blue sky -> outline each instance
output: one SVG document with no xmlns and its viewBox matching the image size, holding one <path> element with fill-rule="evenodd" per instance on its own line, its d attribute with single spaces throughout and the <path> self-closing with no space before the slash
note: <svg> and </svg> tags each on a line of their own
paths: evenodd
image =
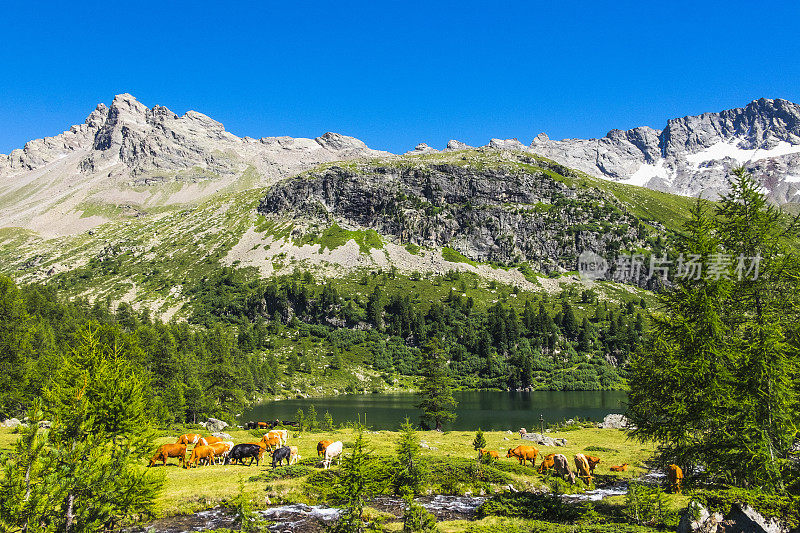
<svg viewBox="0 0 800 533">
<path fill-rule="evenodd" d="M 451 138 L 482 145 L 491 137 L 517 137 L 526 143 L 543 130 L 553 138 L 603 136 L 610 129 L 648 125 L 660 129 L 668 118 L 738 107 L 760 97 L 780 97 L 800 102 L 800 41 L 797 37 L 798 2 L 512 2 L 264 2 L 242 2 L 227 8 L 224 2 L 28 2 L 4 2 L 0 33 L 0 153 L 6 153 L 33 138 L 57 134 L 85 118 L 98 102 L 110 103 L 115 93 L 130 92 L 147 105 L 163 104 L 179 114 L 193 108 L 222 122 L 231 133 L 256 137 L 282 135 L 314 137 L 330 130 L 358 137 L 376 148 L 405 152 L 421 141 L 440 148 Z"/>
</svg>

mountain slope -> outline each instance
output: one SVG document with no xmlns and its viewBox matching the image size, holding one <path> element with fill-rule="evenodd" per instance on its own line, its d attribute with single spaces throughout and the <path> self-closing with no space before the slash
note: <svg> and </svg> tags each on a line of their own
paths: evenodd
<svg viewBox="0 0 800 533">
<path fill-rule="evenodd" d="M 322 162 L 386 154 L 370 149 L 360 140 L 332 133 L 313 139 L 274 137 L 258 139 L 240 138 L 226 132 L 222 124 L 192 110 L 180 117 L 163 106 L 146 107 L 129 94 L 115 96 L 110 107 L 100 103 L 84 122 L 59 135 L 29 142 L 25 147 L 0 158 L 0 227 L 22 227 L 49 236 L 80 233 L 118 216 L 139 216 L 177 206 L 191 205 L 221 191 L 262 186 Z"/>
</svg>

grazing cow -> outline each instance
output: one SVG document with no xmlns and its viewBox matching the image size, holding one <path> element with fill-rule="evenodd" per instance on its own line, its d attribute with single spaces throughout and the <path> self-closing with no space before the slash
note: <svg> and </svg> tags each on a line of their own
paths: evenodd
<svg viewBox="0 0 800 533">
<path fill-rule="evenodd" d="M 578 453 L 574 455 L 574 460 L 578 477 L 584 481 L 587 485 L 591 484 L 592 480 L 592 476 L 590 472 L 589 464 L 585 455 L 581 453 Z"/>
<path fill-rule="evenodd" d="M 328 469 L 332 463 L 333 459 L 337 459 L 337 465 L 340 461 L 340 459 L 343 448 L 343 444 L 340 440 L 332 443 L 326 447 L 325 452 L 323 463 L 325 469 Z"/>
<path fill-rule="evenodd" d="M 278 437 L 269 437 L 266 435 L 262 437 L 260 442 L 263 447 L 269 451 L 273 451 L 281 446 L 281 439 Z"/>
<path fill-rule="evenodd" d="M 255 459 L 257 467 L 265 449 L 257 444 L 238 444 L 233 447 L 229 453 L 224 463 L 226 465 L 239 463 L 243 465 L 243 458 L 250 458 L 249 467 Z"/>
<path fill-rule="evenodd" d="M 286 459 L 287 466 L 291 465 L 290 464 L 291 456 L 291 450 L 288 446 L 284 446 L 279 448 L 272 453 L 272 469 L 280 465 L 282 460 Z"/>
<path fill-rule="evenodd" d="M 669 491 L 676 494 L 680 494 L 682 490 L 682 481 L 684 476 L 681 468 L 678 465 L 672 464 L 668 466 L 668 473 Z"/>
<path fill-rule="evenodd" d="M 532 446 L 527 446 L 521 445 L 508 450 L 506 457 L 516 457 L 520 464 L 524 466 L 529 459 L 531 461 L 531 465 L 535 467 L 535 460 L 538 453 L 538 449 Z"/>
<path fill-rule="evenodd" d="M 326 448 L 334 441 L 324 440 L 323 440 L 318 442 L 317 449 L 318 457 L 324 455 Z"/>
<path fill-rule="evenodd" d="M 499 459 L 499 455 L 497 451 L 491 450 L 486 450 L 481 448 L 480 450 L 479 448 L 479 459 L 488 454 L 489 457 L 494 460 Z"/>
<path fill-rule="evenodd" d="M 627 471 L 629 467 L 629 463 L 623 463 L 623 464 L 615 466 L 611 466 L 609 470 L 616 472 L 623 472 Z"/>
<path fill-rule="evenodd" d="M 199 462 L 213 463 L 215 458 L 214 449 L 210 446 L 197 444 L 193 449 L 188 464 L 184 463 L 184 468 L 190 468 L 198 465 Z"/>
<path fill-rule="evenodd" d="M 550 453 L 543 459 L 538 469 L 538 473 L 543 473 L 549 469 L 554 468 L 554 461 L 555 453 Z"/>
<path fill-rule="evenodd" d="M 281 442 L 280 445 L 281 446 L 285 445 L 288 441 L 288 430 L 277 430 L 273 429 L 265 435 L 269 438 L 279 438 Z"/>
<path fill-rule="evenodd" d="M 184 444 L 188 445 L 190 444 L 195 445 L 203 437 L 198 434 L 182 434 L 176 443 L 179 444 Z"/>
<path fill-rule="evenodd" d="M 290 453 L 291 451 L 290 460 L 290 464 L 296 464 L 301 457 L 299 455 L 297 446 L 290 446 Z"/>
<path fill-rule="evenodd" d="M 224 442 L 215 443 L 210 446 L 214 449 L 215 454 L 215 458 L 218 460 L 218 464 L 222 464 L 234 445 L 233 441 L 222 441 Z"/>
<path fill-rule="evenodd" d="M 185 464 L 187 445 L 184 443 L 177 443 L 175 444 L 165 444 L 160 446 L 154 456 L 152 457 L 148 466 L 151 467 L 158 461 L 162 461 L 164 466 L 166 466 L 167 460 L 169 458 L 175 457 L 179 458 L 178 464 Z"/>
<path fill-rule="evenodd" d="M 554 469 L 557 475 L 558 475 L 569 481 L 573 484 L 575 483 L 575 478 L 574 473 L 570 470 L 568 462 L 566 457 L 562 454 L 556 454 L 553 458 L 554 465 Z"/>
<path fill-rule="evenodd" d="M 593 474 L 596 467 L 601 461 L 602 460 L 598 457 L 589 455 L 585 455 L 585 457 L 587 461 L 589 466 L 589 470 L 590 474 Z"/>
<path fill-rule="evenodd" d="M 257 424 L 258 429 L 265 429 L 269 427 L 269 425 L 267 422 L 259 421 Z"/>
<path fill-rule="evenodd" d="M 213 436 L 203 437 L 198 441 L 198 445 L 210 446 L 211 445 L 217 443 L 222 442 L 222 439 L 218 437 L 211 435 Z"/>
</svg>

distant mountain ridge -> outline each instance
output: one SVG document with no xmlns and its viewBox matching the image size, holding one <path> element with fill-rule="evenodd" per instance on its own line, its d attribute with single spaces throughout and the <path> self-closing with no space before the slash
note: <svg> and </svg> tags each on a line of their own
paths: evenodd
<svg viewBox="0 0 800 533">
<path fill-rule="evenodd" d="M 110 106 L 100 103 L 84 122 L 58 135 L 28 142 L 25 147 L 0 156 L 0 227 L 22 227 L 46 237 L 82 233 L 113 218 L 113 214 L 138 216 L 177 206 L 192 205 L 217 193 L 271 186 L 281 179 L 309 170 L 321 163 L 393 156 L 388 152 L 371 149 L 360 140 L 330 132 L 314 139 L 285 137 L 241 138 L 227 132 L 222 124 L 194 110 L 179 116 L 163 106 L 147 107 L 128 94 L 117 95 Z M 800 202 L 800 106 L 783 99 L 759 99 L 741 108 L 668 120 L 663 131 L 641 126 L 627 131 L 611 130 L 604 138 L 552 140 L 542 133 L 527 147 L 515 139 L 492 139 L 483 149 L 535 153 L 594 176 L 680 195 L 714 197 L 725 190 L 728 170 L 743 163 L 763 185 L 766 192 L 777 203 Z M 443 151 L 450 152 L 469 148 L 466 144 L 452 139 Z M 440 151 L 422 143 L 408 154 L 426 154 Z"/>
<path fill-rule="evenodd" d="M 327 133 L 314 139 L 284 137 L 240 138 L 226 131 L 222 124 L 193 110 L 179 116 L 163 106 L 146 107 L 128 93 L 115 96 L 110 107 L 102 103 L 80 124 L 59 135 L 32 141 L 6 156 L 0 155 L 0 227 L 19 226 L 47 235 L 71 234 L 89 229 L 106 220 L 98 211 L 93 206 L 120 206 L 133 211 L 193 203 L 227 188 L 247 188 L 265 185 L 323 162 L 381 156 L 389 153 L 370 149 L 360 140 L 334 133 Z"/>
<path fill-rule="evenodd" d="M 544 134 L 538 135 L 527 149 L 531 151 L 594 175 L 682 195 L 713 197 L 726 189 L 726 177 L 730 168 L 743 164 L 764 186 L 771 198 L 778 203 L 800 202 L 800 105 L 781 99 L 766 99 L 762 98 L 740 108 L 668 120 L 664 130 L 640 127 L 625 131 L 611 130 L 604 138 L 551 140 Z"/>
</svg>

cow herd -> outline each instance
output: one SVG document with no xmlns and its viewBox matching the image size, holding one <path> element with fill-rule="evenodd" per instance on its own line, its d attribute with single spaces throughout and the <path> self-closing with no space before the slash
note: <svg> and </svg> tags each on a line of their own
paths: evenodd
<svg viewBox="0 0 800 533">
<path fill-rule="evenodd" d="M 588 485 L 592 483 L 595 469 L 602 460 L 598 457 L 577 452 L 574 456 L 575 472 L 571 470 L 567 457 L 563 454 L 551 453 L 543 457 L 537 471 L 542 474 L 551 470 L 558 476 L 574 484 L 577 477 Z M 537 447 L 522 445 L 507 450 L 506 458 L 516 458 L 520 465 L 526 465 L 529 461 L 532 467 L 536 467 L 536 458 L 539 453 Z M 679 466 L 672 464 L 667 469 L 668 488 L 672 493 L 680 493 L 683 477 L 683 472 Z M 479 458 L 487 455 L 496 460 L 500 456 L 496 451 L 479 449 Z M 623 464 L 611 466 L 610 470 L 614 472 L 626 472 L 629 468 L 628 462 Z"/>
<path fill-rule="evenodd" d="M 257 467 L 265 452 L 271 455 L 273 469 L 285 461 L 287 466 L 294 464 L 301 459 L 297 446 L 288 446 L 288 430 L 270 430 L 257 442 L 235 444 L 231 441 L 225 441 L 215 436 L 204 436 L 197 434 L 182 434 L 175 444 L 162 444 L 150 460 L 149 467 L 161 462 L 165 467 L 168 459 L 177 458 L 178 464 L 186 468 L 210 465 L 245 464 L 245 460 L 249 460 L 247 466 L 255 462 Z M 343 442 L 322 440 L 317 445 L 318 456 L 322 457 L 322 464 L 327 470 L 334 460 L 338 462 L 343 449 Z M 187 449 L 190 444 L 194 446 L 187 461 Z"/>
<path fill-rule="evenodd" d="M 185 434 L 180 436 L 176 443 L 161 445 L 151 459 L 149 467 L 161 462 L 164 466 L 169 458 L 176 458 L 185 469 L 205 465 L 226 464 L 243 464 L 249 458 L 248 466 L 255 462 L 257 467 L 265 452 L 271 455 L 273 469 L 285 461 L 287 466 L 294 464 L 301 458 L 296 446 L 288 446 L 288 431 L 274 429 L 265 434 L 258 442 L 235 444 L 215 436 L 204 437 L 198 434 Z M 572 471 L 566 456 L 562 454 L 550 453 L 542 458 L 537 470 L 541 474 L 551 470 L 558 476 L 574 484 L 577 478 L 588 484 L 592 484 L 595 468 L 602 460 L 598 457 L 577 452 L 574 456 L 575 472 Z M 339 462 L 343 449 L 342 441 L 321 440 L 317 445 L 317 455 L 322 458 L 322 466 L 327 470 L 334 461 Z M 506 458 L 516 458 L 521 466 L 529 462 L 534 469 L 539 451 L 535 446 L 521 445 L 507 450 Z M 668 466 L 667 475 L 670 492 L 680 493 L 684 472 L 675 464 Z M 492 459 L 499 459 L 498 451 L 479 449 L 479 458 L 486 456 Z M 612 472 L 626 472 L 630 466 L 626 463 L 609 467 Z M 189 459 L 186 459 L 188 445 L 193 445 Z"/>
</svg>

